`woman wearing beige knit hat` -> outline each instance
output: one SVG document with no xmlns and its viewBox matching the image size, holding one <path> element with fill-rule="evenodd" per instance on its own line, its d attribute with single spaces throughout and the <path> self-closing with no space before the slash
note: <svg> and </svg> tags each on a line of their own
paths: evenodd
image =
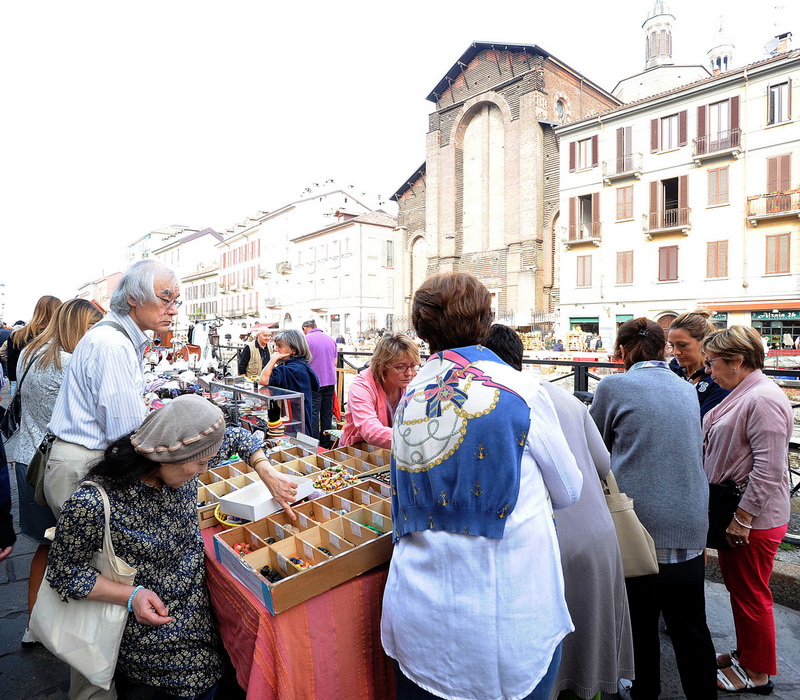
<svg viewBox="0 0 800 700">
<path fill-rule="evenodd" d="M 220 409 L 197 395 L 183 395 L 148 415 L 135 433 L 117 440 L 107 448 L 101 461 L 90 470 L 86 478 L 103 485 L 111 505 L 111 536 L 116 554 L 138 571 L 132 585 L 120 584 L 102 576 L 90 564 L 94 552 L 101 548 L 104 529 L 104 506 L 99 490 L 84 484 L 65 502 L 50 551 L 47 580 L 63 599 L 95 599 L 127 606 L 130 613 L 120 647 L 116 679 L 120 682 L 156 687 L 166 697 L 212 699 L 223 671 L 219 639 L 212 618 L 205 582 L 204 551 L 196 514 L 196 475 L 204 472 L 221 445 L 226 424 Z M 72 689 L 89 682 L 72 670 Z M 113 684 L 109 695 L 93 697 L 116 697 Z"/>
</svg>

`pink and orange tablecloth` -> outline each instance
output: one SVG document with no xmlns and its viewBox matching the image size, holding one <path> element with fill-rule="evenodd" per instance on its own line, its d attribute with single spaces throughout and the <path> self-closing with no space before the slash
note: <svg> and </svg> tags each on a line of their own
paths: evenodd
<svg viewBox="0 0 800 700">
<path fill-rule="evenodd" d="M 384 565 L 275 616 L 270 615 L 256 597 L 236 580 L 214 557 L 213 536 L 221 527 L 201 530 L 205 542 L 208 585 L 222 640 L 236 670 L 238 683 L 247 691 L 247 698 L 256 700 L 349 699 L 394 699 L 394 677 L 390 659 L 385 655 L 380 643 L 380 612 L 388 565 Z"/>
</svg>

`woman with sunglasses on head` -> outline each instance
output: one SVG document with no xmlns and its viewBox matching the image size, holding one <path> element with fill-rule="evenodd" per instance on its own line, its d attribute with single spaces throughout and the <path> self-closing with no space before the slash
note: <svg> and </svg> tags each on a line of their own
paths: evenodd
<svg viewBox="0 0 800 700">
<path fill-rule="evenodd" d="M 319 380 L 310 365 L 312 355 L 302 332 L 292 329 L 284 329 L 274 335 L 275 352 L 272 353 L 258 380 L 260 386 L 272 386 L 302 393 L 304 397 L 305 431 L 311 436 L 312 416 L 312 403 L 313 393 L 319 391 Z"/>
<path fill-rule="evenodd" d="M 369 368 L 360 373 L 351 386 L 348 395 L 347 410 L 344 429 L 339 444 L 344 446 L 363 441 L 382 448 L 390 448 L 391 442 L 394 412 L 407 387 L 416 374 L 420 363 L 418 346 L 405 333 L 394 333 L 380 337 L 371 360 Z"/>
<path fill-rule="evenodd" d="M 708 309 L 700 309 L 682 314 L 675 319 L 669 327 L 668 340 L 672 347 L 673 357 L 669 363 L 670 369 L 682 378 L 694 385 L 700 404 L 701 421 L 707 412 L 716 406 L 731 392 L 719 386 L 705 371 L 702 343 L 704 339 L 716 332 L 716 329 L 709 320 L 711 313 Z"/>
<path fill-rule="evenodd" d="M 772 596 L 769 585 L 776 552 L 786 532 L 790 513 L 787 461 L 788 448 L 793 428 L 793 412 L 788 398 L 772 379 L 763 374 L 764 352 L 760 335 L 753 327 L 731 326 L 704 340 L 707 371 L 720 386 L 730 391 L 725 400 L 709 412 L 703 422 L 704 444 L 704 469 L 711 485 L 733 480 L 743 492 L 737 508 L 726 530 L 727 547 L 718 550 L 720 570 L 730 597 L 736 634 L 736 650 L 717 655 L 719 689 L 728 692 L 771 693 L 774 686 L 769 677 L 777 673 L 776 636 Z"/>
</svg>

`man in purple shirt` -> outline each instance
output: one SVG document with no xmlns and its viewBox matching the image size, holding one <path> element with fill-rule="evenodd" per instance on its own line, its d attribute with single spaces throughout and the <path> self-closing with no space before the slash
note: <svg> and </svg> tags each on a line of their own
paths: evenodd
<svg viewBox="0 0 800 700">
<path fill-rule="evenodd" d="M 312 357 L 310 364 L 319 379 L 320 390 L 312 395 L 312 424 L 309 429 L 312 436 L 319 439 L 321 447 L 328 448 L 333 444 L 330 437 L 323 432 L 331 428 L 333 411 L 333 400 L 336 375 L 337 347 L 336 342 L 328 335 L 318 328 L 314 320 L 304 321 L 302 326 Z"/>
</svg>

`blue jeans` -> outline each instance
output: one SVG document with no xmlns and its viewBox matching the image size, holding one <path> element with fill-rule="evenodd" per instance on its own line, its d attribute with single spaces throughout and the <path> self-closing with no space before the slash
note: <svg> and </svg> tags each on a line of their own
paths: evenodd
<svg viewBox="0 0 800 700">
<path fill-rule="evenodd" d="M 522 700 L 548 700 L 560 665 L 562 652 L 562 645 L 560 642 L 553 654 L 547 671 L 543 678 L 530 694 Z M 419 687 L 402 673 L 397 662 L 393 661 L 395 671 L 397 700 L 437 700 L 438 697 Z"/>
</svg>

